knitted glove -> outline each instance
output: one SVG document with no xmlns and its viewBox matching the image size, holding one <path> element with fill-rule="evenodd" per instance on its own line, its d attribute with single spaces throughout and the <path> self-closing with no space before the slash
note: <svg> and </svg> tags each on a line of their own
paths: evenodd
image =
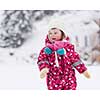
<svg viewBox="0 0 100 100">
<path fill-rule="evenodd" d="M 62 48 L 57 50 L 56 49 L 57 54 L 62 55 L 66 54 L 66 52 L 64 48 Z M 47 46 L 44 50 L 45 53 L 49 55 L 50 54 L 53 52 L 52 49 L 48 48 Z"/>
<path fill-rule="evenodd" d="M 66 54 L 66 52 L 64 48 L 62 48 L 57 50 L 56 49 L 57 54 L 62 55 Z"/>
<path fill-rule="evenodd" d="M 52 49 L 48 48 L 50 47 L 45 47 L 44 52 L 49 55 L 50 54 L 52 53 Z"/>
</svg>

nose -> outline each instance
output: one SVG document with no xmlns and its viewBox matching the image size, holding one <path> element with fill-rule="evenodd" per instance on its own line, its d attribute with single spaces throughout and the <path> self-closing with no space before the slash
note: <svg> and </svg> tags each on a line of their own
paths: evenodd
<svg viewBox="0 0 100 100">
<path fill-rule="evenodd" d="M 53 33 L 52 36 L 55 36 L 57 34 Z"/>
</svg>

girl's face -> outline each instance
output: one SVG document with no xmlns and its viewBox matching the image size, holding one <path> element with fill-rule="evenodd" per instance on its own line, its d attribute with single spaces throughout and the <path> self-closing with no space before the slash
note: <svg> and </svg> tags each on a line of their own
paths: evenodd
<svg viewBox="0 0 100 100">
<path fill-rule="evenodd" d="M 53 43 L 53 41 L 57 41 L 61 40 L 62 34 L 60 30 L 55 28 L 56 29 L 53 29 L 49 30 L 49 38 Z"/>
</svg>

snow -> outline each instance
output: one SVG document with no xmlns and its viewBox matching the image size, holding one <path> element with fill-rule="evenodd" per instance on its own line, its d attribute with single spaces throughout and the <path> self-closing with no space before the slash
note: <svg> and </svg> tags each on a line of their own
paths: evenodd
<svg viewBox="0 0 100 100">
<path fill-rule="evenodd" d="M 38 67 L 36 63 L 32 64 L 22 62 L 20 63 L 15 63 L 11 64 L 1 63 L 0 66 L 0 89 L 26 89 L 41 90 L 45 90 L 47 89 L 46 84 L 46 79 L 44 78 L 45 79 L 40 79 L 39 74 L 40 74 L 39 71 Z M 100 66 L 87 66 L 88 69 L 91 74 L 91 79 L 87 79 L 82 75 L 80 75 L 76 70 L 77 84 L 78 82 L 77 89 L 80 90 L 86 89 L 84 90 L 91 89 L 100 89 Z"/>
<path fill-rule="evenodd" d="M 83 75 L 78 75 L 80 74 L 76 72 L 76 74 L 78 85 L 77 89 L 82 90 L 84 89 L 85 90 L 89 89 L 87 90 L 92 89 L 90 90 L 96 89 L 96 90 L 100 89 L 100 76 L 99 78 L 100 70 L 100 65 L 96 66 L 87 66 L 88 69 L 91 75 L 91 78 L 90 79 L 86 79 Z"/>
<path fill-rule="evenodd" d="M 41 90 L 45 90 L 47 89 L 46 84 L 46 79 L 40 79 L 39 73 L 40 74 L 37 64 L 37 60 L 36 58 L 40 51 L 40 50 L 44 45 L 45 38 L 47 34 L 48 28 L 48 22 L 49 18 L 48 17 L 46 18 L 45 18 L 41 21 L 36 23 L 35 25 L 36 29 L 34 29 L 32 35 L 25 44 L 24 43 L 22 47 L 16 49 L 8 48 L 0 48 L 0 89 L 26 89 Z M 85 11 L 81 12 L 81 10 L 79 14 L 78 12 L 76 15 L 74 13 L 67 16 L 65 15 L 59 17 L 63 17 L 66 21 L 66 27 L 68 31 L 68 35 L 70 33 L 72 33 L 72 37 L 76 36 L 74 35 L 78 35 L 80 39 L 80 43 L 83 47 L 84 46 L 83 39 L 84 35 L 89 35 L 92 33 L 97 31 L 98 30 L 98 26 L 91 20 L 94 18 L 97 18 L 100 14 L 98 15 L 91 11 Z M 78 82 L 77 88 L 78 90 L 87 89 L 100 89 L 100 64 L 98 65 L 87 66 L 88 69 L 91 74 L 91 79 L 87 79 L 82 75 L 81 75 L 76 71 L 77 82 Z M 82 23 L 85 22 L 88 21 L 91 23 L 87 26 L 86 26 Z M 34 58 L 33 54 L 33 58 L 31 57 L 33 53 L 34 54 L 36 54 Z M 51 18 L 52 18 L 58 15 L 54 15 L 53 17 L 49 17 Z M 75 41 L 73 40 L 72 42 L 74 43 Z M 9 55 L 12 53 L 13 53 L 13 55 Z M 93 16 L 94 14 L 94 17 Z"/>
</svg>

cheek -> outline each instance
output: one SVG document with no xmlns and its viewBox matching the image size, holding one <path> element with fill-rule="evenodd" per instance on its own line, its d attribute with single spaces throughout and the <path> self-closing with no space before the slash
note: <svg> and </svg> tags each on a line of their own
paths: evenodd
<svg viewBox="0 0 100 100">
<path fill-rule="evenodd" d="M 58 35 L 57 38 L 60 39 L 61 39 L 61 35 Z"/>
<path fill-rule="evenodd" d="M 54 37 L 51 35 L 50 38 L 51 39 Z"/>
</svg>

